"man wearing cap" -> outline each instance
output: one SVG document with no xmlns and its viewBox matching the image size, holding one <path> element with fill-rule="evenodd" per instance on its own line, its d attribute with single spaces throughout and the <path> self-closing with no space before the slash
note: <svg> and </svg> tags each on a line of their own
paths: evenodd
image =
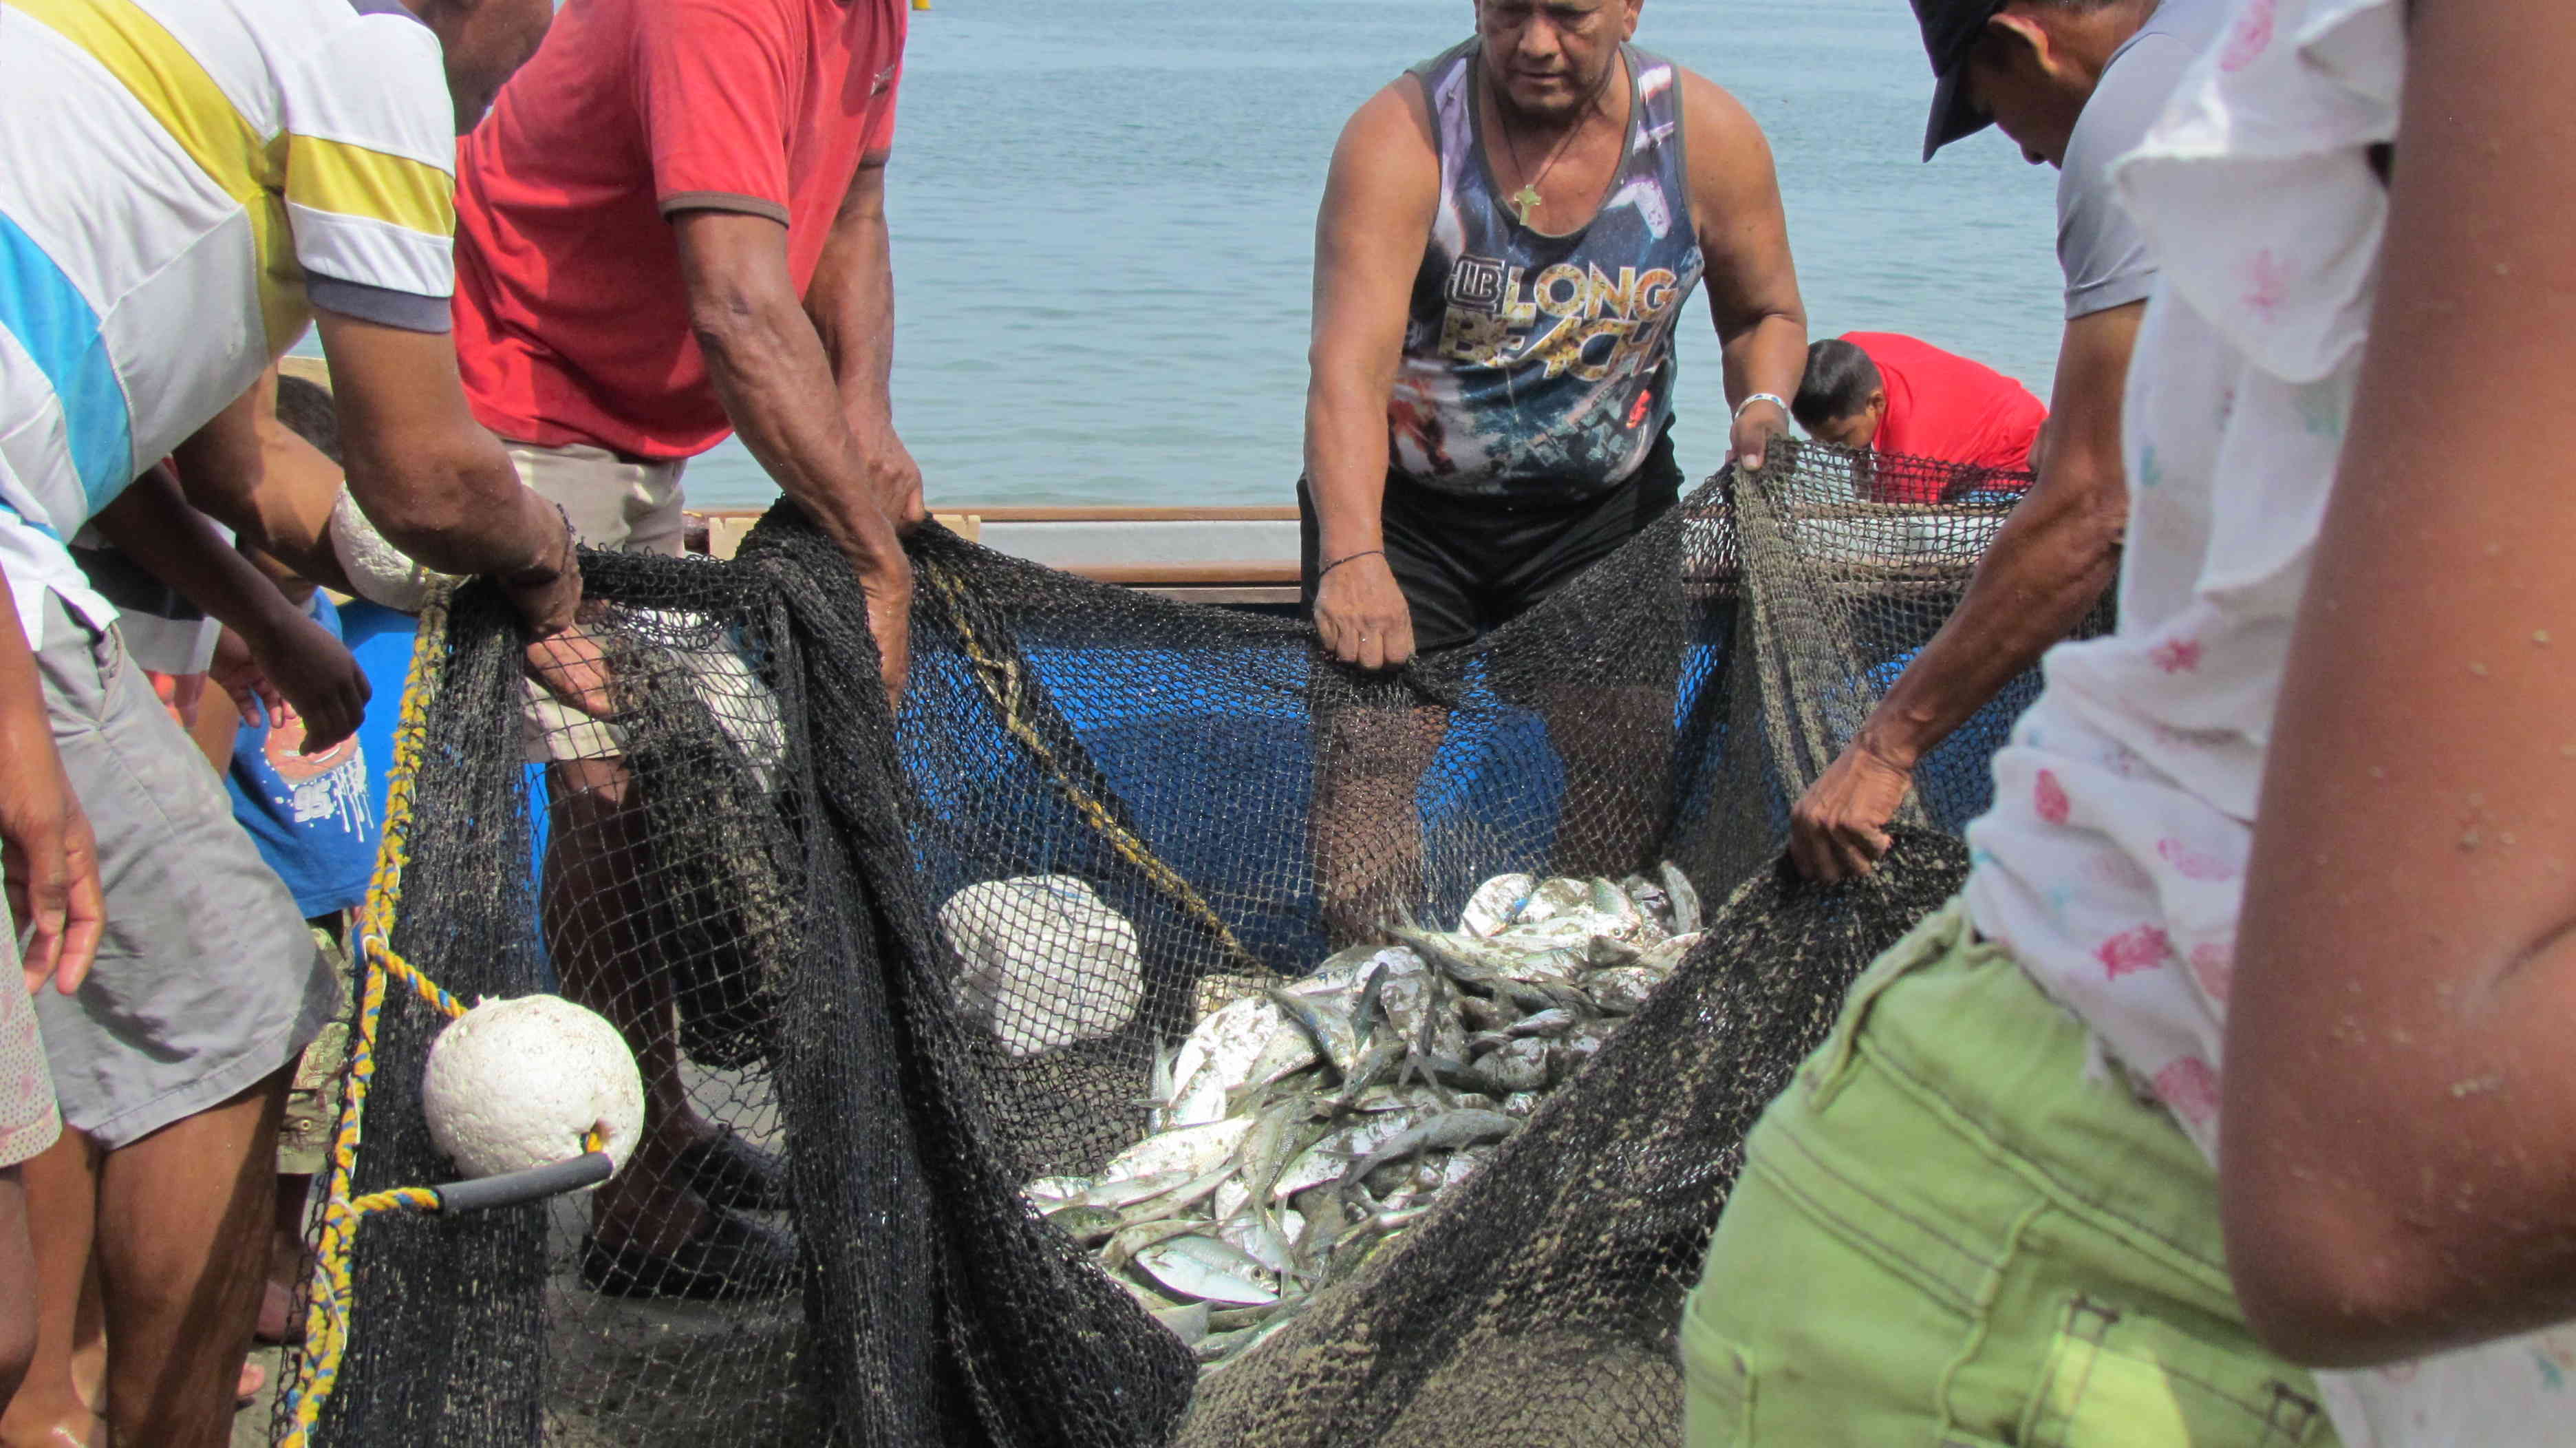
<svg viewBox="0 0 2576 1448">
<path fill-rule="evenodd" d="M 1305 590 L 1323 646 L 1341 662 L 1374 671 L 1469 642 L 1537 604 L 1672 507 L 1682 478 L 1669 435 L 1675 408 L 1675 332 L 1703 274 L 1722 347 L 1734 453 L 1757 467 L 1768 439 L 1784 432 L 1805 352 L 1805 327 L 1770 150 L 1755 120 L 1719 86 L 1631 45 L 1642 0 L 1478 0 L 1476 35 L 1395 79 L 1353 115 L 1333 156 L 1320 212 L 1302 502 Z M 1441 710 L 1347 709 L 1321 722 L 1315 865 L 1328 928 L 1349 940 L 1418 901 L 1421 847 L 1415 788 L 1441 738 Z M 1569 701 L 1581 724 L 1549 732 L 1570 777 L 1599 788 L 1648 790 L 1648 778 L 1599 719 L 1602 711 L 1671 706 L 1639 697 Z M 1624 873 L 1639 841 L 1578 837 L 1571 825 L 1556 860 L 1573 873 Z M 1649 820 L 1655 803 L 1643 798 L 1595 817 Z"/>
<path fill-rule="evenodd" d="M 1908 792 L 1915 763 L 2079 622 L 2105 592 L 2117 570 L 2128 499 L 2120 455 L 2121 402 L 2130 355 L 2155 271 L 2143 238 L 2111 195 L 2110 164 L 2139 143 L 2191 63 L 2222 26 L 2227 6 L 2215 0 L 1912 0 L 1937 80 L 1924 155 L 1995 123 L 2030 161 L 2060 168 L 2057 205 L 2066 320 L 2038 480 L 1981 560 L 1958 610 L 1898 678 L 1843 752 L 1792 810 L 1791 853 L 1803 873 L 1829 881 L 1866 873 L 1889 846 L 1885 828 Z"/>
</svg>

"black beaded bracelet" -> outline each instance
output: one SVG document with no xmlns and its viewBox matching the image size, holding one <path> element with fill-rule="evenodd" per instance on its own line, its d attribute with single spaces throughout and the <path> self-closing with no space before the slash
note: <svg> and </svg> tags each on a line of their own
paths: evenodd
<svg viewBox="0 0 2576 1448">
<path fill-rule="evenodd" d="M 1324 565 L 1318 572 L 1316 576 L 1318 584 L 1330 572 L 1344 564 L 1359 558 L 1370 556 L 1383 556 L 1383 550 L 1373 549 L 1351 553 Z"/>
</svg>

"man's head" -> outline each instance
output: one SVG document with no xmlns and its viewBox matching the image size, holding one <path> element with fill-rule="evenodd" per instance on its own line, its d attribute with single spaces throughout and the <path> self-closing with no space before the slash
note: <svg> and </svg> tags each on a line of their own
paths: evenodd
<svg viewBox="0 0 2576 1448">
<path fill-rule="evenodd" d="M 2074 126 L 2112 55 L 2155 11 L 2158 0 L 1913 0 L 1937 83 L 1924 150 L 1926 160 L 1941 146 L 1995 123 L 2033 163 L 2062 164 Z"/>
<path fill-rule="evenodd" d="M 1794 417 L 1813 437 L 1847 448 L 1864 449 L 1873 443 L 1888 405 L 1882 375 L 1867 353 L 1857 345 L 1839 338 L 1820 340 L 1810 345 L 1804 377 L 1792 407 Z"/>
<path fill-rule="evenodd" d="M 437 36 L 444 52 L 445 68 L 459 136 L 471 130 L 489 107 L 505 80 L 536 51 L 554 17 L 554 0 L 402 0 Z"/>
<path fill-rule="evenodd" d="M 1499 104 L 1531 120 L 1559 125 L 1572 121 L 1599 94 L 1619 56 L 1619 47 L 1633 35 L 1643 0 L 1476 0 L 1477 30 L 1481 43 L 1481 58 Z"/>
</svg>

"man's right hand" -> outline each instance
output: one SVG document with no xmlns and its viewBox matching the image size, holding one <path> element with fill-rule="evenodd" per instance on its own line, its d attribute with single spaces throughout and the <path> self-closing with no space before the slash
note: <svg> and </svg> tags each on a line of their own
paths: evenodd
<svg viewBox="0 0 2576 1448">
<path fill-rule="evenodd" d="M 40 990 L 49 978 L 64 996 L 75 993 L 90 969 L 104 929 L 105 911 L 93 830 L 64 776 L 49 735 L 22 741 L 11 752 L 34 766 L 15 773 L 0 792 L 0 864 L 5 864 L 7 896 L 13 920 L 26 939 L 21 960 L 29 993 Z"/>
<path fill-rule="evenodd" d="M 1792 810 L 1789 851 L 1798 870 L 1810 879 L 1831 883 L 1867 875 L 1892 845 L 1886 829 L 1912 786 L 1912 772 L 1887 760 L 1857 740 L 1842 753 L 1805 793 Z"/>
<path fill-rule="evenodd" d="M 1408 604 L 1383 553 L 1372 552 L 1332 567 L 1321 577 L 1314 607 L 1315 623 L 1324 646 L 1336 660 L 1370 670 L 1393 668 L 1409 660 L 1415 648 Z"/>
</svg>

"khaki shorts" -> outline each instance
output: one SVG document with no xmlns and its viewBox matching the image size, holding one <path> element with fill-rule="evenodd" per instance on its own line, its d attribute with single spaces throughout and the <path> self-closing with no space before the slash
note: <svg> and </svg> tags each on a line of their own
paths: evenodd
<svg viewBox="0 0 2576 1448">
<path fill-rule="evenodd" d="M 591 547 L 677 556 L 685 551 L 684 498 L 681 483 L 684 460 L 649 462 L 629 460 L 607 450 L 587 445 L 548 447 L 512 442 L 507 450 L 525 486 L 563 509 L 577 540 Z M 523 684 L 526 756 L 529 763 L 614 757 L 623 753 L 613 727 L 584 716 L 529 682 Z"/>
<path fill-rule="evenodd" d="M 44 991 L 34 1002 L 63 1121 L 113 1151 L 252 1088 L 295 1060 L 343 1004 L 338 978 L 318 954 L 291 895 L 234 818 L 230 797 L 124 651 L 120 632 L 93 629 L 47 592 L 37 662 L 58 755 L 93 828 L 107 911 L 106 929 L 92 969 L 75 997 Z"/>
</svg>

